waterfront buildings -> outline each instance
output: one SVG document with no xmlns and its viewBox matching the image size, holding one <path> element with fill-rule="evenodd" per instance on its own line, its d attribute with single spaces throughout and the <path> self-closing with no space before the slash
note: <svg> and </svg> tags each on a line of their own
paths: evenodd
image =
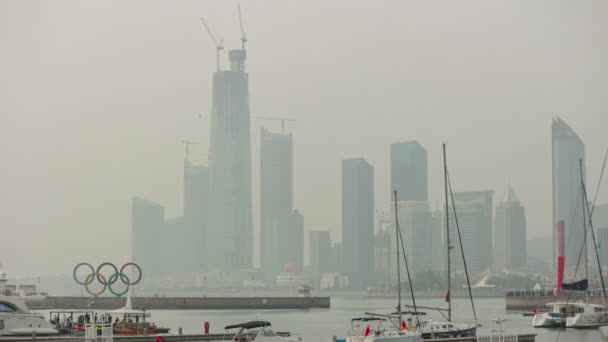
<svg viewBox="0 0 608 342">
<path fill-rule="evenodd" d="M 375 278 L 379 284 L 384 284 L 389 281 L 391 260 L 391 228 L 385 229 L 381 226 L 380 230 L 375 234 L 374 241 L 374 264 Z"/>
<path fill-rule="evenodd" d="M 332 270 L 331 265 L 331 242 L 330 233 L 327 231 L 312 231 L 309 233 L 310 259 L 310 266 L 309 264 L 310 274 L 314 284 L 317 288 L 323 274 Z"/>
<path fill-rule="evenodd" d="M 430 210 L 429 203 L 425 201 L 397 201 L 397 213 L 405 250 L 407 256 L 411 276 L 414 280 L 418 275 L 431 271 L 433 258 L 432 239 L 433 218 Z M 397 255 L 396 251 L 398 240 L 394 227 L 391 234 L 391 283 L 396 283 L 397 279 L 397 263 L 396 259 Z M 400 257 L 403 258 L 403 251 L 400 250 Z M 435 252 L 440 253 L 440 249 Z M 393 217 L 394 215 L 394 206 L 393 208 Z"/>
<path fill-rule="evenodd" d="M 601 205 L 596 205 L 593 211 L 593 224 L 595 229 L 597 233 L 596 239 L 599 241 L 597 243 L 598 247 L 598 253 L 600 257 L 600 262 L 603 266 L 608 264 L 608 204 L 603 204 Z"/>
<path fill-rule="evenodd" d="M 416 141 L 408 141 L 391 144 L 391 204 L 392 202 L 392 191 L 398 191 L 398 197 L 400 201 L 428 201 L 427 151 Z"/>
<path fill-rule="evenodd" d="M 185 238 L 180 248 L 186 250 L 187 254 L 184 261 L 186 269 L 188 273 L 201 273 L 207 271 L 207 264 L 208 258 L 206 252 L 206 248 L 200 248 L 206 244 L 206 236 L 208 220 L 209 198 L 209 168 L 191 163 L 186 157 L 184 164 L 184 197 L 183 220 L 184 232 Z"/>
<path fill-rule="evenodd" d="M 262 127 L 261 134 L 261 149 L 260 192 L 261 198 L 260 207 L 261 211 L 260 222 L 261 240 L 260 238 L 261 266 L 271 280 L 281 272 L 286 263 L 291 260 L 292 246 L 288 245 L 294 237 L 293 218 L 293 143 L 292 134 L 275 134 Z"/>
<path fill-rule="evenodd" d="M 342 160 L 342 194 L 341 198 L 342 204 L 342 272 L 349 277 L 349 283 L 354 287 L 359 287 L 367 284 L 373 280 L 373 269 L 374 209 L 374 187 L 373 168 L 364 158 Z"/>
<path fill-rule="evenodd" d="M 139 264 L 148 275 L 154 276 L 163 274 L 163 255 L 158 252 L 163 250 L 162 239 L 159 237 L 164 236 L 165 221 L 165 211 L 164 207 L 157 203 L 143 199 L 135 196 L 132 200 L 132 247 L 133 261 Z"/>
<path fill-rule="evenodd" d="M 446 253 L 447 249 L 445 243 L 445 237 L 444 222 L 443 211 L 437 210 L 432 212 L 431 246 L 430 249 L 432 250 L 431 265 L 431 271 L 436 274 L 445 272 L 446 257 Z"/>
<path fill-rule="evenodd" d="M 491 270 L 493 263 L 493 234 L 492 230 L 493 224 L 493 191 L 470 191 L 468 192 L 455 192 L 453 195 L 464 253 L 469 272 L 472 275 Z M 450 225 L 450 241 L 452 246 L 451 253 L 452 270 L 459 271 L 464 271 L 464 266 L 461 248 L 459 248 L 459 239 L 456 220 L 450 202 L 450 211 L 449 215 Z"/>
<path fill-rule="evenodd" d="M 494 256 L 495 269 L 500 270 L 517 268 L 525 266 L 527 261 L 526 234 L 526 221 L 525 210 L 510 185 L 501 203 L 497 206 L 495 215 Z"/>
<path fill-rule="evenodd" d="M 575 131 L 557 116 L 552 122 L 552 177 L 553 199 L 553 224 L 552 228 L 553 240 L 553 260 L 555 268 L 556 253 L 555 226 L 560 220 L 564 220 L 565 225 L 566 247 L 565 261 L 567 269 L 572 269 L 576 267 L 578 257 L 582 244 L 584 234 L 583 229 L 583 222 L 581 206 L 581 178 L 579 166 L 579 161 L 583 159 L 583 179 L 585 179 L 585 148 L 584 144 Z"/>
</svg>

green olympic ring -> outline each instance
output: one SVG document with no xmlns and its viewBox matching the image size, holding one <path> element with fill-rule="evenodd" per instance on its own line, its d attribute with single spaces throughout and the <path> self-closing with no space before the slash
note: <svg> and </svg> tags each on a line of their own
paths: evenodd
<svg viewBox="0 0 608 342">
<path fill-rule="evenodd" d="M 120 297 L 124 295 L 129 291 L 130 285 L 129 286 L 130 281 L 128 277 L 123 273 L 114 273 L 116 274 L 112 274 L 108 280 L 108 288 L 111 293 L 118 297 Z M 115 292 L 112 288 L 112 284 L 114 284 L 120 275 L 121 279 L 125 279 L 127 280 L 126 285 L 127 285 L 124 291 L 120 292 Z"/>
</svg>

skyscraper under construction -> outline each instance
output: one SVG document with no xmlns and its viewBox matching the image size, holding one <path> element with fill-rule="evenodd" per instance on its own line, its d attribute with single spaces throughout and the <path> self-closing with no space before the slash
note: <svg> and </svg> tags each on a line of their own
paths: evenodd
<svg viewBox="0 0 608 342">
<path fill-rule="evenodd" d="M 207 253 L 207 263 L 209 271 L 232 271 L 251 268 L 253 256 L 253 240 L 251 174 L 249 86 L 248 75 L 245 71 L 246 50 L 244 48 L 229 51 L 230 70 L 217 70 L 213 76 L 212 122 L 209 161 L 210 172 L 209 217 L 206 243 Z"/>
</svg>

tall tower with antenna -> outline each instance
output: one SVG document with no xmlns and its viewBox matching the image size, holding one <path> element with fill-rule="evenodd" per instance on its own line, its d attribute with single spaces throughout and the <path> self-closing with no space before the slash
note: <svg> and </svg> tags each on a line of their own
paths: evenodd
<svg viewBox="0 0 608 342">
<path fill-rule="evenodd" d="M 245 39 L 239 7 L 239 21 L 241 28 L 241 48 L 229 51 L 230 70 L 217 70 L 213 75 L 211 134 L 209 161 L 209 212 L 206 243 L 209 272 L 235 271 L 252 268 L 253 250 L 253 233 L 251 179 L 251 151 L 249 89 L 248 75 L 245 71 Z"/>
</svg>

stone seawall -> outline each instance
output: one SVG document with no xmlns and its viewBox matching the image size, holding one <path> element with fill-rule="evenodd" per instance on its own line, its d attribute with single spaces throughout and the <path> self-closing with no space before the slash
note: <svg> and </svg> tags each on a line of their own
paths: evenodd
<svg viewBox="0 0 608 342">
<path fill-rule="evenodd" d="M 133 307 L 151 310 L 252 310 L 277 309 L 298 309 L 321 308 L 330 308 L 330 297 L 132 297 Z M 125 298 L 113 297 L 48 297 L 44 300 L 27 302 L 29 309 L 103 309 L 111 310 L 125 306 Z"/>
<path fill-rule="evenodd" d="M 507 296 L 505 301 L 506 303 L 506 310 L 521 311 L 531 311 L 535 309 L 539 311 L 547 311 L 551 309 L 547 304 L 557 302 L 575 302 L 580 300 L 584 301 L 585 297 L 584 294 L 575 294 L 567 296 L 565 295 L 553 296 L 555 295 L 545 296 L 526 295 L 518 296 Z M 589 295 L 589 303 L 602 304 L 602 296 L 596 295 Z"/>
</svg>

